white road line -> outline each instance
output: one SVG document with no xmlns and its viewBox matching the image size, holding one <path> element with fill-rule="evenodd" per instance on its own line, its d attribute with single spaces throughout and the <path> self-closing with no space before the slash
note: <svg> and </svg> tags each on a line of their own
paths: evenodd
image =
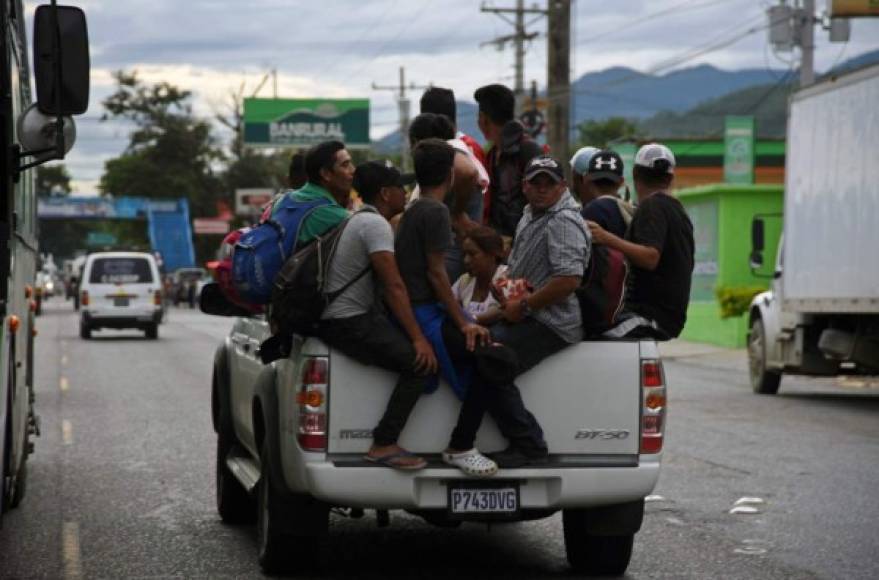
<svg viewBox="0 0 879 580">
<path fill-rule="evenodd" d="M 62 438 L 64 445 L 71 445 L 73 442 L 73 430 L 72 423 L 68 420 L 62 420 Z"/>
<path fill-rule="evenodd" d="M 68 356 L 65 354 L 61 357 L 60 361 L 62 366 L 66 366 L 68 364 L 69 360 Z"/>
<path fill-rule="evenodd" d="M 76 522 L 64 522 L 62 528 L 62 553 L 64 568 L 64 577 L 67 579 L 78 579 L 82 577 L 82 572 L 80 556 L 79 524 Z"/>
<path fill-rule="evenodd" d="M 69 381 L 66 376 L 62 376 L 59 380 L 59 387 L 62 392 L 65 392 L 69 390 Z"/>
</svg>

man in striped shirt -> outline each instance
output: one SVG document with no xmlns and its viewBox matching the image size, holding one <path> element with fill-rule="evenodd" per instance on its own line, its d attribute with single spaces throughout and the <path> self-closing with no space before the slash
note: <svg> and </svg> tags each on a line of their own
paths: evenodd
<svg viewBox="0 0 879 580">
<path fill-rule="evenodd" d="M 579 207 L 567 187 L 561 163 L 547 156 L 540 156 L 530 161 L 524 172 L 523 190 L 528 202 L 517 228 L 509 264 L 510 280 L 525 279 L 533 290 L 526 295 L 509 298 L 503 306 L 504 319 L 490 328 L 493 339 L 512 349 L 517 357 L 516 374 L 524 373 L 545 358 L 582 339 L 582 323 L 579 305 L 574 292 L 579 285 L 588 262 L 591 246 L 590 235 L 579 213 Z M 451 448 L 469 449 L 485 411 L 489 409 L 510 444 L 507 449 L 491 456 L 498 466 L 512 468 L 546 461 L 548 452 L 541 427 L 534 416 L 525 408 L 519 389 L 511 380 L 497 383 L 482 383 L 471 385 L 453 434 Z"/>
</svg>

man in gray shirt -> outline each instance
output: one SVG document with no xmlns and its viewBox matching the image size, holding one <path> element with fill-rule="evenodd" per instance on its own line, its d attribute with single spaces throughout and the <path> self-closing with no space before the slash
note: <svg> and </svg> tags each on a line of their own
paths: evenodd
<svg viewBox="0 0 879 580">
<path fill-rule="evenodd" d="M 525 279 L 533 291 L 507 300 L 503 305 L 503 320 L 489 328 L 493 339 L 514 351 L 517 361 L 515 374 L 524 373 L 545 358 L 582 339 L 581 311 L 574 292 L 580 283 L 590 255 L 590 235 L 579 213 L 579 207 L 568 190 L 561 165 L 551 157 L 541 155 L 531 160 L 524 170 L 523 190 L 528 202 L 516 229 L 513 248 L 510 256 L 508 277 L 512 280 Z M 490 409 L 503 434 L 510 442 L 508 449 L 490 456 L 501 467 L 512 468 L 546 461 L 548 451 L 539 422 L 525 407 L 519 389 L 512 381 L 483 382 L 472 385 L 460 413 L 449 447 L 456 450 L 471 445 L 486 410 Z"/>
<path fill-rule="evenodd" d="M 383 465 L 403 470 L 416 470 L 426 466 L 426 461 L 397 446 L 397 440 L 413 408 L 427 384 L 429 376 L 437 371 L 437 361 L 432 348 L 422 333 L 412 311 L 408 294 L 397 267 L 394 255 L 394 235 L 388 220 L 403 210 L 405 203 L 404 176 L 390 164 L 373 161 L 359 165 L 354 175 L 354 186 L 364 203 L 364 207 L 349 218 L 329 267 L 326 291 L 330 293 L 345 289 L 325 308 L 319 328 L 320 337 L 332 347 L 365 364 L 372 364 L 401 374 L 383 415 L 373 434 L 373 444 L 365 459 Z M 381 287 L 388 307 L 399 325 L 393 324 L 383 312 L 377 286 Z"/>
</svg>

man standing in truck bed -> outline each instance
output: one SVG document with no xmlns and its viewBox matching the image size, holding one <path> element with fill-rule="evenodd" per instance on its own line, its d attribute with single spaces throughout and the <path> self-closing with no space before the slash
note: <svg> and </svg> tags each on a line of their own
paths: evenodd
<svg viewBox="0 0 879 580">
<path fill-rule="evenodd" d="M 515 98 L 511 90 L 503 85 L 494 84 L 481 87 L 473 95 L 479 106 L 478 125 L 485 138 L 493 143 L 486 155 L 490 182 L 485 201 L 485 212 L 488 224 L 508 240 L 513 237 L 527 201 L 522 192 L 523 172 L 529 161 L 541 154 L 541 148 L 527 133 L 523 125 L 515 118 Z"/>
</svg>

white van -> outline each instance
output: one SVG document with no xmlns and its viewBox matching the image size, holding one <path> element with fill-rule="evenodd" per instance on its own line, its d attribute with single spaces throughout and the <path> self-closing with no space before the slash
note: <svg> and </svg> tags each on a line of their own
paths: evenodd
<svg viewBox="0 0 879 580">
<path fill-rule="evenodd" d="M 80 288 L 81 317 L 80 322 L 80 337 L 89 339 L 93 330 L 104 328 L 135 328 L 145 330 L 147 338 L 158 339 L 158 326 L 161 318 L 162 304 L 162 285 L 156 261 L 152 254 L 138 252 L 102 252 L 89 255 L 84 266 Z"/>
</svg>

